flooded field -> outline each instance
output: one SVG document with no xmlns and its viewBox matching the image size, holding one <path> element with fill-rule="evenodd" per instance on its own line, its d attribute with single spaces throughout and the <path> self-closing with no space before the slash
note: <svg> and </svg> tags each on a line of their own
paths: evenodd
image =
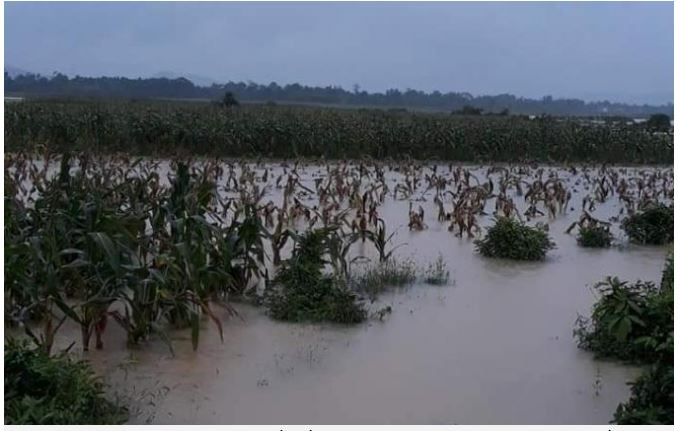
<svg viewBox="0 0 680 431">
<path fill-rule="evenodd" d="M 105 348 L 83 354 L 111 386 L 111 392 L 123 396 L 133 407 L 132 423 L 217 423 L 480 424 L 603 424 L 609 422 L 617 405 L 630 397 L 626 383 L 638 375 L 638 368 L 594 359 L 592 354 L 578 349 L 572 333 L 577 315 L 588 315 L 596 298 L 591 286 L 610 274 L 625 280 L 659 281 L 668 247 L 631 245 L 617 226 L 631 204 L 619 197 L 632 196 L 633 207 L 646 198 L 672 203 L 672 168 L 620 168 L 512 167 L 491 170 L 487 167 L 402 165 L 399 171 L 385 165 L 379 171 L 367 166 L 251 164 L 246 168 L 237 162 L 231 167 L 224 163 L 217 184 L 221 197 L 237 199 L 248 189 L 263 194 L 259 202 L 281 207 L 286 179 L 293 174 L 299 179 L 294 194 L 297 207 L 317 210 L 317 223 L 321 225 L 323 202 L 312 192 L 327 182 L 378 195 L 377 184 L 387 189 L 377 209 L 389 232 L 397 231 L 392 245 L 405 244 L 395 253 L 399 259 L 411 259 L 422 267 L 442 256 L 451 274 L 448 285 L 434 286 L 418 283 L 381 294 L 374 303 L 364 300 L 370 311 L 390 306 L 391 313 L 353 326 L 278 322 L 268 317 L 264 309 L 243 303 L 234 304 L 239 318 L 220 311 L 224 330 L 224 342 L 209 319 L 202 319 L 199 348 L 194 352 L 188 331 L 172 331 L 174 354 L 157 337 L 128 349 L 125 331 L 112 322 L 104 335 Z M 511 178 L 522 179 L 522 193 L 509 186 L 507 196 L 528 224 L 546 223 L 555 246 L 541 262 L 521 262 L 485 258 L 476 253 L 472 237 L 449 230 L 450 220 L 439 220 L 436 196 L 448 212 L 468 189 L 486 190 L 481 209 L 474 209 L 477 239 L 492 222 L 499 186 Z M 579 248 L 574 234 L 564 233 L 581 215 L 584 208 L 595 218 L 611 221 L 616 245 L 608 249 Z M 560 183 L 569 196 L 552 217 L 547 197 L 529 215 L 531 199 L 525 197 L 533 181 Z M 79 328 L 69 323 L 58 337 L 58 346 L 66 346 L 79 338 Z M 372 243 L 357 241 L 350 253 L 376 259 Z M 422 230 L 409 228 L 409 211 L 417 213 L 422 206 Z M 302 215 L 292 222 L 300 231 L 313 222 Z M 166 185 L 168 167 L 165 161 L 155 168 Z M 356 204 L 348 197 L 331 214 Z M 349 231 L 354 209 L 346 222 Z M 237 187 L 230 186 L 232 173 Z M 619 180 L 628 185 L 622 192 Z"/>
</svg>

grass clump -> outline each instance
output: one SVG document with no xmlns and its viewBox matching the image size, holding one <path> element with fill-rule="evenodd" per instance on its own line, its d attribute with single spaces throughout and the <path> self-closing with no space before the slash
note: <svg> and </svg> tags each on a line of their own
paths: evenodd
<svg viewBox="0 0 680 431">
<path fill-rule="evenodd" d="M 444 285 L 448 283 L 450 274 L 444 261 L 443 257 L 439 255 L 437 260 L 433 263 L 429 263 L 427 268 L 424 272 L 424 279 L 425 283 L 432 285 Z"/>
<path fill-rule="evenodd" d="M 542 260 L 550 249 L 554 248 L 555 244 L 551 241 L 548 234 L 542 229 L 530 227 L 519 221 L 508 217 L 501 217 L 495 219 L 495 224 L 491 227 L 487 229 L 487 234 L 483 239 L 475 241 L 477 251 L 486 257 L 533 261 Z"/>
<path fill-rule="evenodd" d="M 358 291 L 367 294 L 373 298 L 386 290 L 390 287 L 399 287 L 412 284 L 416 281 L 417 275 L 417 270 L 414 262 L 410 260 L 398 260 L 392 258 L 369 266 L 362 272 L 352 280 L 353 288 Z"/>
<path fill-rule="evenodd" d="M 611 246 L 613 237 L 607 225 L 592 225 L 590 226 L 586 226 L 580 227 L 577 240 L 579 246 L 591 248 L 606 248 Z"/>
<path fill-rule="evenodd" d="M 126 409 L 106 399 L 103 392 L 103 383 L 96 379 L 88 365 L 82 361 L 73 361 L 64 356 L 51 357 L 41 349 L 30 348 L 26 343 L 14 340 L 7 340 L 5 344 L 5 403 L 5 423 L 14 425 L 27 424 L 66 424 L 70 425 L 83 424 L 121 424 L 128 418 Z"/>
<path fill-rule="evenodd" d="M 275 278 L 272 285 L 265 293 L 265 303 L 272 317 L 279 320 L 298 322 L 308 321 L 315 322 L 327 322 L 351 324 L 365 320 L 366 312 L 358 302 L 355 294 L 348 289 L 342 279 L 323 273 L 325 263 L 323 256 L 327 254 L 327 229 L 317 229 L 303 234 L 299 236 L 291 258 L 284 261 Z"/>
<path fill-rule="evenodd" d="M 641 211 L 625 219 L 622 224 L 623 229 L 632 241 L 639 244 L 660 245 L 666 244 L 673 241 L 673 218 L 674 214 L 673 207 L 658 203 L 650 205 Z"/>
</svg>

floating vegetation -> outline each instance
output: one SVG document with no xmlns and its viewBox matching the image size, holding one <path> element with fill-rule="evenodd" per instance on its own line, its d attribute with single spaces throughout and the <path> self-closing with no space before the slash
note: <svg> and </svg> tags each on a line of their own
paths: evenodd
<svg viewBox="0 0 680 431">
<path fill-rule="evenodd" d="M 484 238 L 475 241 L 477 251 L 486 257 L 533 261 L 544 259 L 546 252 L 555 247 L 554 243 L 550 239 L 548 234 L 544 229 L 530 227 L 523 223 L 509 217 L 497 217 L 493 226 L 487 228 L 487 232 Z"/>
<path fill-rule="evenodd" d="M 664 205 L 663 203 L 653 203 L 644 207 L 638 212 L 625 219 L 622 224 L 623 229 L 633 242 L 640 244 L 659 245 L 666 244 L 673 241 L 673 207 Z"/>
<path fill-rule="evenodd" d="M 104 394 L 104 385 L 93 374 L 88 364 L 83 361 L 74 361 L 63 355 L 57 356 L 50 356 L 41 349 L 29 347 L 28 343 L 10 339 L 5 341 L 4 366 L 5 377 L 4 398 L 5 424 L 12 425 L 30 424 L 35 425 L 79 425 L 120 424 L 127 420 L 127 412 L 125 408 L 107 400 Z"/>
</svg>

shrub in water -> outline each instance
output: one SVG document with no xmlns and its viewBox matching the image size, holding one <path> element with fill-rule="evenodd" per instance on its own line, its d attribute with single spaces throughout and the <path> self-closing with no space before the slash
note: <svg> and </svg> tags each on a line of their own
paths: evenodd
<svg viewBox="0 0 680 431">
<path fill-rule="evenodd" d="M 654 204 L 648 206 L 643 210 L 625 219 L 622 224 L 623 229 L 633 242 L 641 244 L 659 245 L 666 244 L 673 241 L 673 207 L 666 206 L 663 204 Z"/>
<path fill-rule="evenodd" d="M 276 319 L 296 322 L 309 321 L 318 322 L 323 321 L 339 323 L 358 323 L 366 319 L 366 312 L 357 302 L 355 294 L 346 289 L 342 280 L 323 273 L 323 268 L 326 262 L 323 258 L 327 251 L 328 230 L 318 229 L 299 236 L 292 257 L 283 262 L 272 285 L 265 294 L 265 302 L 272 317 Z"/>
<path fill-rule="evenodd" d="M 614 416 L 614 423 L 625 425 L 662 424 L 673 424 L 674 400 L 673 390 L 674 386 L 673 382 L 674 370 L 672 364 L 655 364 L 645 371 L 632 385 L 632 395 L 628 402 L 619 404 Z"/>
<path fill-rule="evenodd" d="M 642 282 L 630 283 L 611 277 L 595 286 L 602 296 L 594 306 L 591 319 L 579 318 L 575 334 L 578 339 L 580 347 L 594 352 L 601 357 L 615 358 L 638 363 L 649 362 L 658 356 L 658 349 L 663 347 L 673 330 L 673 302 L 672 293 L 662 293 L 652 282 Z"/>
<path fill-rule="evenodd" d="M 5 344 L 5 424 L 119 424 L 126 420 L 127 414 L 125 409 L 107 400 L 103 393 L 103 384 L 95 378 L 88 365 L 81 361 L 73 361 L 63 356 L 50 357 L 43 350 L 29 348 L 26 343 L 9 339 Z"/>
<path fill-rule="evenodd" d="M 614 416 L 614 422 L 621 424 L 673 424 L 673 298 L 672 257 L 668 257 L 661 289 L 649 283 L 638 282 L 634 284 L 622 282 L 615 278 L 609 278 L 598 286 L 602 296 L 595 305 L 591 321 L 580 318 L 575 333 L 579 340 L 579 346 L 594 351 L 599 357 L 616 358 L 650 365 L 632 385 L 632 395 L 628 402 L 619 405 Z"/>
<path fill-rule="evenodd" d="M 487 257 L 498 258 L 505 258 L 517 260 L 540 260 L 544 258 L 548 250 L 556 247 L 545 231 L 541 229 L 528 226 L 521 222 L 508 217 L 500 217 L 495 220 L 495 224 L 491 227 L 487 229 L 487 234 L 483 239 L 474 241 L 478 252 Z"/>
<path fill-rule="evenodd" d="M 582 247 L 599 248 L 603 248 L 610 247 L 613 237 L 607 226 L 601 225 L 596 225 L 592 226 L 586 226 L 580 227 L 577 239 L 577 243 Z"/>
</svg>

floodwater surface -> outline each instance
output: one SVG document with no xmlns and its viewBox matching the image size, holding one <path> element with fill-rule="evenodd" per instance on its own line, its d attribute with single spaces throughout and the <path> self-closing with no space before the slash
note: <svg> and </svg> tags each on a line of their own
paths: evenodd
<svg viewBox="0 0 680 431">
<path fill-rule="evenodd" d="M 628 245 L 618 230 L 613 230 L 622 245 L 596 251 L 577 247 L 575 236 L 563 233 L 580 216 L 581 196 L 575 192 L 572 208 L 550 223 L 550 234 L 557 246 L 543 262 L 525 263 L 488 259 L 476 253 L 471 239 L 457 237 L 437 220 L 431 194 L 417 204 L 425 207 L 428 229 L 418 232 L 408 231 L 408 201 L 387 200 L 379 209 L 390 231 L 399 229 L 394 244 L 405 243 L 397 255 L 424 265 L 442 256 L 452 274 L 448 286 L 418 284 L 381 295 L 371 309 L 391 305 L 392 313 L 355 326 L 316 324 L 290 324 L 270 320 L 263 309 L 236 303 L 240 318 L 224 316 L 224 342 L 220 342 L 216 328 L 206 320 L 197 352 L 192 351 L 189 331 L 172 333 L 174 357 L 163 342 L 157 339 L 131 350 L 126 348 L 124 332 L 112 323 L 105 336 L 105 350 L 88 352 L 87 357 L 115 391 L 133 405 L 132 423 L 182 424 L 317 423 L 367 424 L 604 424 L 611 420 L 617 405 L 630 397 L 628 383 L 640 372 L 636 368 L 594 359 L 592 354 L 578 349 L 572 333 L 577 315 L 589 315 L 597 296 L 591 285 L 612 274 L 626 280 L 659 281 L 667 248 Z M 614 203 L 607 202 L 594 211 L 596 217 L 615 214 Z M 373 256 L 373 245 L 357 245 L 357 252 Z"/>
</svg>

